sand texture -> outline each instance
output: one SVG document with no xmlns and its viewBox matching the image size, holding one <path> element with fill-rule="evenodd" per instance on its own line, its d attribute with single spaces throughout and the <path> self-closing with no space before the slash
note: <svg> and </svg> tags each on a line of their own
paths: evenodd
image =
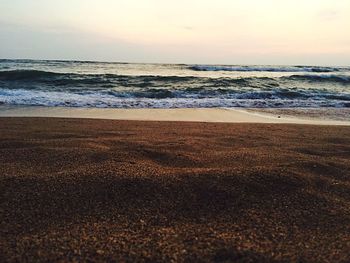
<svg viewBox="0 0 350 263">
<path fill-rule="evenodd" d="M 243 262 L 350 262 L 350 127 L 267 124 L 238 124 L 122 121 L 78 119 L 23 118 L 0 118 L 0 262 L 9 262 Z"/>
</svg>

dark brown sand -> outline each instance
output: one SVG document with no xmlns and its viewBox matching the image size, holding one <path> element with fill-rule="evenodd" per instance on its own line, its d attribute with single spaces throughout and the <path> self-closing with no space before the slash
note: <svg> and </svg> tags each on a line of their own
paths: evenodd
<svg viewBox="0 0 350 263">
<path fill-rule="evenodd" d="M 350 262 L 350 127 L 255 124 L 220 124 L 89 120 L 0 118 L 0 262 L 114 261 L 215 262 L 278 262 L 282 261 L 315 262 Z"/>
</svg>

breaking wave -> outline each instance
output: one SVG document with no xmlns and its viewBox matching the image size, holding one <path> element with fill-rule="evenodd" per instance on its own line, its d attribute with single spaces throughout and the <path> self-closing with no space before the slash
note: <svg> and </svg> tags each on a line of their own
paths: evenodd
<svg viewBox="0 0 350 263">
<path fill-rule="evenodd" d="M 289 67 L 271 66 L 228 66 L 148 65 L 136 66 L 132 64 L 99 64 L 87 62 L 26 62 L 16 61 L 16 66 L 12 66 L 11 61 L 6 61 L 1 65 L 0 78 L 0 104 L 17 105 L 86 107 L 119 108 L 166 108 L 225 107 L 243 107 L 260 108 L 305 107 L 350 107 L 350 71 L 343 68 L 294 66 Z M 231 75 L 225 72 L 221 73 L 216 71 L 254 72 Z M 150 67 L 143 71 L 132 67 Z M 213 71 L 202 73 L 193 71 Z M 276 72 L 270 75 L 263 72 Z M 19 64 L 22 68 L 16 68 Z"/>
</svg>

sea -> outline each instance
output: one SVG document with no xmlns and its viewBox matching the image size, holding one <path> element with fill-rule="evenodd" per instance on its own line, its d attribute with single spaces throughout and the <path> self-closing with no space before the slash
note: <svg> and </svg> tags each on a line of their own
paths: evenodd
<svg viewBox="0 0 350 263">
<path fill-rule="evenodd" d="M 216 107 L 235 108 L 319 108 L 327 107 L 338 108 L 350 108 L 350 67 L 305 66 L 301 65 L 292 66 L 216 65 L 178 64 L 146 64 L 76 61 L 16 60 L 1 59 L 0 64 L 0 105 L 21 105 L 31 106 L 101 108 L 212 108 Z"/>
</svg>

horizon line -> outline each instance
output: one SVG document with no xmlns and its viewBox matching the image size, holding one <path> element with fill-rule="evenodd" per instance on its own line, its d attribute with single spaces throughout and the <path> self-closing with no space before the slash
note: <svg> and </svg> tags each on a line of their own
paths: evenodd
<svg viewBox="0 0 350 263">
<path fill-rule="evenodd" d="M 306 64 L 252 64 L 244 63 L 240 64 L 236 64 L 206 63 L 187 63 L 165 62 L 142 62 L 120 61 L 106 61 L 95 59 L 97 60 L 84 59 L 80 60 L 74 59 L 45 59 L 23 58 L 0 58 L 0 61 L 37 61 L 50 62 L 48 61 L 59 62 L 73 62 L 94 63 L 117 64 L 148 64 L 153 65 L 151 64 L 158 65 L 197 65 L 220 66 L 281 66 L 279 67 L 288 66 L 296 67 L 301 66 L 305 66 L 328 67 L 350 67 L 350 65 L 328 65 Z"/>
</svg>

